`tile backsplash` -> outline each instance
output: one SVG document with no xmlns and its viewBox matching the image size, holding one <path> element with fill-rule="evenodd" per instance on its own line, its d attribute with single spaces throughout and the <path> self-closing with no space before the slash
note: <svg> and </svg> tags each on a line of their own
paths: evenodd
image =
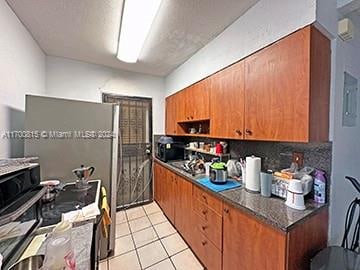
<svg viewBox="0 0 360 270">
<path fill-rule="evenodd" d="M 328 142 L 324 143 L 290 143 L 268 142 L 240 141 L 229 141 L 229 147 L 232 158 L 242 157 L 252 155 L 258 156 L 262 158 L 263 169 L 268 169 L 277 170 L 290 167 L 292 159 L 292 152 L 300 152 L 304 153 L 304 166 L 314 167 L 322 170 L 326 172 L 327 176 L 330 176 L 331 172 L 332 143 Z"/>
<path fill-rule="evenodd" d="M 332 146 L 332 142 L 316 143 L 294 143 L 274 142 L 252 141 L 224 140 L 228 142 L 231 158 L 235 159 L 252 155 L 254 155 L 262 158 L 262 170 L 266 169 L 277 170 L 290 167 L 292 159 L 292 152 L 300 152 L 304 153 L 304 166 L 314 167 L 325 171 L 328 179 L 330 178 L 331 172 Z M 214 141 L 214 139 L 204 138 L 178 137 L 173 138 L 178 141 L 182 141 L 188 143 L 191 141 L 195 141 L 208 143 Z M 154 135 L 154 142 L 157 142 L 159 135 Z"/>
</svg>

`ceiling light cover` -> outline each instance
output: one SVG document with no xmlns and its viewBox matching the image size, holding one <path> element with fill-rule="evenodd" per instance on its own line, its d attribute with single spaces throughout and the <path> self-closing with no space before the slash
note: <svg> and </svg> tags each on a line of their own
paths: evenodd
<svg viewBox="0 0 360 270">
<path fill-rule="evenodd" d="M 121 26 L 117 56 L 119 60 L 130 63 L 135 63 L 139 57 L 140 54 L 147 36 L 150 30 L 153 21 L 161 4 L 161 0 L 126 0 L 124 6 L 123 16 Z"/>
</svg>

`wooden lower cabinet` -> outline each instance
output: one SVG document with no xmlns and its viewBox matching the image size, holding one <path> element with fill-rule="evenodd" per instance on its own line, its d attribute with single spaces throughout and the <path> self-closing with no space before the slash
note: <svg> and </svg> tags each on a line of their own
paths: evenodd
<svg viewBox="0 0 360 270">
<path fill-rule="evenodd" d="M 327 243 L 328 215 L 327 207 L 292 228 L 287 233 L 264 223 L 254 216 L 227 204 L 209 193 L 197 187 L 187 180 L 155 162 L 154 167 L 154 197 L 170 221 L 176 228 L 205 267 L 208 270 L 306 270 L 310 268 L 310 260 L 317 252 L 326 247 Z"/>
<path fill-rule="evenodd" d="M 153 171 L 154 191 L 154 198 L 161 208 L 163 208 L 163 197 L 162 199 L 163 193 L 163 182 L 165 170 L 162 166 L 155 162 L 154 164 Z"/>
<path fill-rule="evenodd" d="M 175 195 L 175 188 L 176 174 L 175 174 L 169 170 L 166 170 L 164 174 L 164 184 L 162 192 L 163 192 L 162 196 L 163 200 L 163 209 L 165 214 L 172 223 L 176 222 L 175 221 L 175 207 L 174 209 L 175 203 L 174 197 Z"/>
<path fill-rule="evenodd" d="M 165 168 L 157 163 L 154 163 L 154 199 L 159 205 L 162 209 L 164 213 L 172 223 L 174 223 L 175 217 L 175 207 L 174 209 L 175 203 L 174 199 L 175 187 L 176 175 L 169 170 Z"/>
<path fill-rule="evenodd" d="M 286 234 L 276 230 L 261 223 L 255 219 L 232 207 L 224 204 L 223 227 L 223 270 L 230 270 L 236 269 L 247 270 L 253 270 L 257 269 L 262 270 L 281 270 L 285 269 L 286 257 Z"/>
<path fill-rule="evenodd" d="M 193 236 L 190 242 L 190 246 L 201 261 L 208 270 L 222 270 L 222 222 L 223 224 L 222 215 L 222 201 L 218 199 L 206 192 L 193 185 L 192 208 L 193 217 L 192 221 L 194 225 Z"/>
<path fill-rule="evenodd" d="M 176 228 L 187 241 L 192 236 L 193 226 L 191 213 L 191 209 L 192 185 L 193 184 L 179 176 L 177 176 L 176 180 L 174 196 L 175 202 L 175 224 L 174 222 Z"/>
<path fill-rule="evenodd" d="M 222 268 L 222 254 L 220 250 L 201 232 L 196 229 L 193 232 L 193 236 L 190 242 L 189 243 L 192 249 L 197 256 L 206 268 L 208 270 L 221 270 Z M 236 269 L 238 268 L 233 268 Z"/>
<path fill-rule="evenodd" d="M 319 213 L 309 218 L 301 224 L 296 226 L 288 232 L 284 232 L 276 229 L 239 210 L 224 204 L 223 225 L 223 270 L 231 270 L 235 269 L 248 270 L 253 270 L 257 269 L 266 270 L 305 270 L 310 269 L 310 260 L 317 252 L 326 247 L 327 243 L 328 214 L 328 210 L 324 209 Z"/>
</svg>

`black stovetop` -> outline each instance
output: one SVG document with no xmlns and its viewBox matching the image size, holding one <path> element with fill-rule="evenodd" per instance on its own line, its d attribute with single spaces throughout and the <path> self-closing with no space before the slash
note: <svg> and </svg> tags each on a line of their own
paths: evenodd
<svg viewBox="0 0 360 270">
<path fill-rule="evenodd" d="M 51 226 L 60 222 L 62 213 L 76 210 L 84 207 L 95 202 L 99 181 L 90 182 L 91 188 L 85 191 L 81 191 L 75 187 L 75 184 L 70 184 L 64 186 L 63 190 L 58 193 L 54 201 L 47 203 L 43 203 L 42 210 L 43 221 L 41 227 Z"/>
</svg>

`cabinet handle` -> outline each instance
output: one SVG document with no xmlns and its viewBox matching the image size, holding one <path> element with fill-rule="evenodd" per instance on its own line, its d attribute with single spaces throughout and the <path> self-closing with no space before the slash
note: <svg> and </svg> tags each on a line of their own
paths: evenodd
<svg viewBox="0 0 360 270">
<path fill-rule="evenodd" d="M 203 210 L 202 213 L 204 215 L 208 214 L 207 213 L 207 210 Z"/>
<path fill-rule="evenodd" d="M 206 203 L 207 201 L 207 197 L 204 195 L 202 195 L 202 199 L 203 198 Z"/>
<path fill-rule="evenodd" d="M 193 119 L 193 116 L 190 116 L 191 119 Z"/>
<path fill-rule="evenodd" d="M 202 226 L 202 230 L 205 230 L 207 227 L 206 226 Z"/>
<path fill-rule="evenodd" d="M 252 131 L 248 129 L 245 130 L 247 131 L 245 131 L 247 135 L 252 135 Z"/>
<path fill-rule="evenodd" d="M 207 241 L 202 241 L 202 245 L 205 246 L 207 243 Z"/>
<path fill-rule="evenodd" d="M 241 131 L 237 129 L 238 130 L 235 130 L 236 133 L 241 136 L 242 134 L 242 132 Z"/>
<path fill-rule="evenodd" d="M 228 214 L 229 213 L 229 209 L 225 208 L 224 209 L 224 213 Z"/>
</svg>

